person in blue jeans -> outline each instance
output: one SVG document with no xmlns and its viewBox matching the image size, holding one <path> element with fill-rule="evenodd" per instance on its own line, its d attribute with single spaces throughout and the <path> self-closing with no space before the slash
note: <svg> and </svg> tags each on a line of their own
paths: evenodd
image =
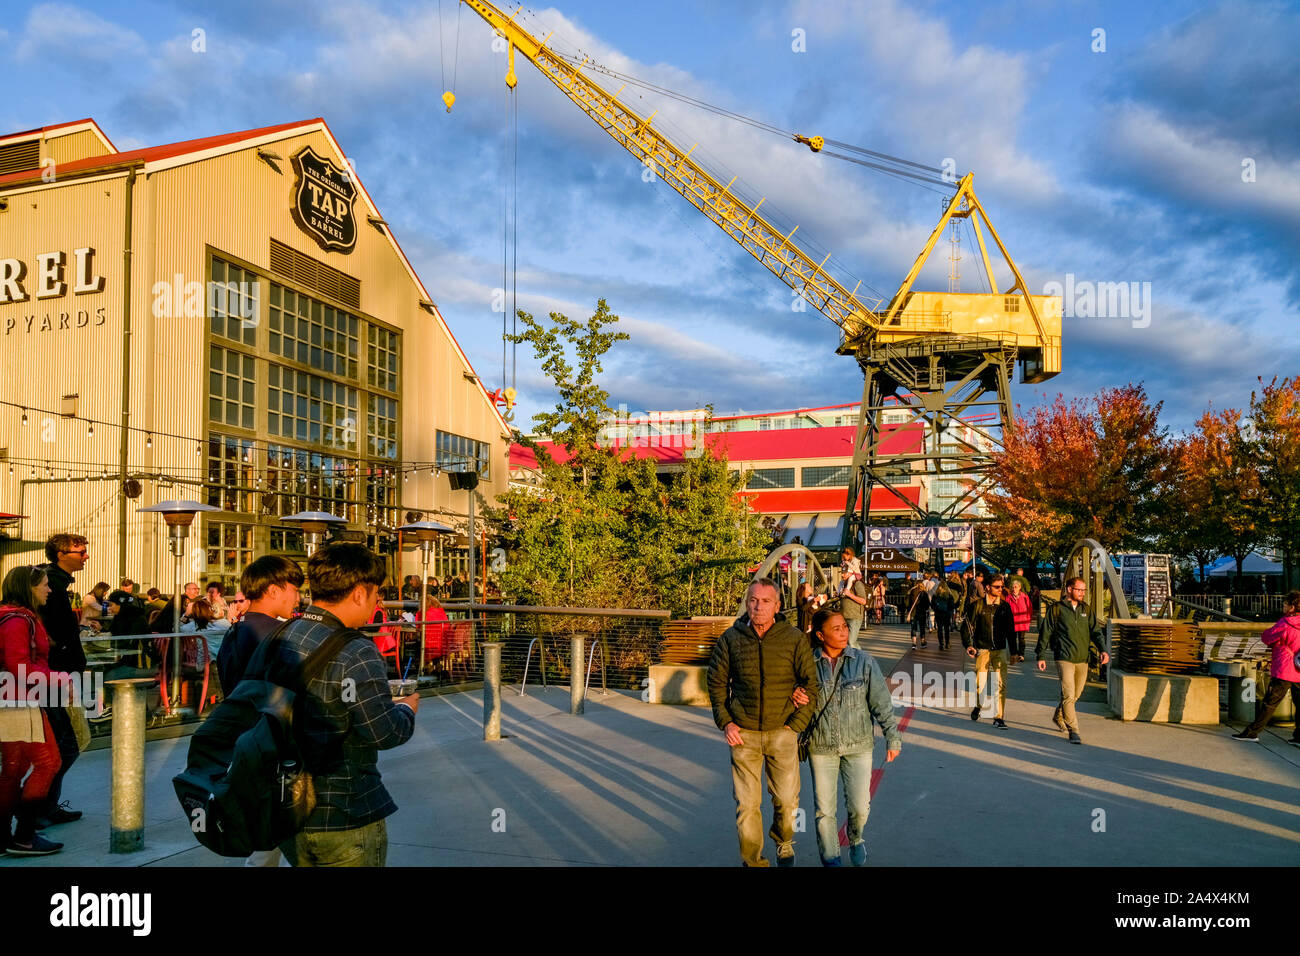
<svg viewBox="0 0 1300 956">
<path fill-rule="evenodd" d="M 865 651 L 849 645 L 849 627 L 841 613 L 822 609 L 813 618 L 814 657 L 817 668 L 820 688 L 808 743 L 809 759 L 814 785 L 817 840 L 823 866 L 841 866 L 841 858 L 837 824 L 838 792 L 842 783 L 847 807 L 850 862 L 855 866 L 864 866 L 867 856 L 863 833 L 869 812 L 874 729 L 873 722 L 881 726 L 887 741 L 886 762 L 891 762 L 901 753 L 901 736 L 890 693 L 878 663 Z M 794 694 L 795 703 L 806 706 L 810 698 L 799 689 Z"/>
</svg>

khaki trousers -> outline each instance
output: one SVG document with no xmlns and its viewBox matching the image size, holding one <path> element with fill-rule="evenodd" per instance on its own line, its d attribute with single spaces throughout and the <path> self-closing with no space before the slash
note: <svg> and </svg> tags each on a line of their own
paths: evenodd
<svg viewBox="0 0 1300 956">
<path fill-rule="evenodd" d="M 979 698 L 983 699 L 987 671 L 995 670 L 998 684 L 997 690 L 995 718 L 1004 718 L 1007 695 L 1008 661 L 1008 650 L 978 650 L 975 658 L 976 692 Z"/>
<path fill-rule="evenodd" d="M 1079 728 L 1075 705 L 1086 686 L 1088 673 L 1088 665 L 1087 661 L 1078 663 L 1057 661 L 1057 669 L 1060 682 L 1060 702 L 1055 713 L 1061 716 L 1070 732 L 1079 733 Z"/>
<path fill-rule="evenodd" d="M 769 861 L 763 856 L 764 836 L 762 829 L 762 774 L 766 771 L 768 792 L 772 798 L 773 818 L 769 834 L 777 845 L 779 857 L 793 852 L 794 832 L 794 816 L 799 804 L 800 778 L 796 733 L 785 726 L 772 731 L 740 730 L 744 743 L 730 748 L 737 826 L 742 862 L 746 866 L 769 866 Z"/>
</svg>

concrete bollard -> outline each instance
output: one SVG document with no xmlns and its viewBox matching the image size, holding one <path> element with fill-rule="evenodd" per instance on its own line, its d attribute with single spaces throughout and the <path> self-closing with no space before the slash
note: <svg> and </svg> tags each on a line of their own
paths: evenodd
<svg viewBox="0 0 1300 956">
<path fill-rule="evenodd" d="M 484 668 L 483 695 L 484 719 L 484 741 L 499 740 L 501 736 L 501 692 L 500 685 L 501 663 L 501 644 L 496 642 L 482 644 Z"/>
<path fill-rule="evenodd" d="M 146 718 L 146 688 L 157 683 L 155 678 L 135 678 L 110 681 L 107 685 L 113 688 L 112 707 L 110 853 L 131 853 L 144 849 L 144 818 L 145 814 L 144 761 Z"/>
<path fill-rule="evenodd" d="M 570 713 L 574 715 L 583 715 L 585 708 L 585 644 L 586 634 L 574 634 L 571 639 L 571 698 Z"/>
</svg>

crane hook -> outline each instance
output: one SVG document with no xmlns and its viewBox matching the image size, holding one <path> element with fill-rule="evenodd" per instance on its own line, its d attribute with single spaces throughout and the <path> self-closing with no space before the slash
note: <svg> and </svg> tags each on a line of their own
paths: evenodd
<svg viewBox="0 0 1300 956">
<path fill-rule="evenodd" d="M 795 141 L 808 145 L 813 152 L 820 152 L 824 146 L 825 142 L 824 138 L 819 135 L 810 138 L 796 134 L 793 137 Z"/>
<path fill-rule="evenodd" d="M 449 90 L 442 95 L 442 101 L 446 106 L 446 110 L 448 113 L 452 112 L 452 107 L 455 101 L 455 94 Z"/>
</svg>

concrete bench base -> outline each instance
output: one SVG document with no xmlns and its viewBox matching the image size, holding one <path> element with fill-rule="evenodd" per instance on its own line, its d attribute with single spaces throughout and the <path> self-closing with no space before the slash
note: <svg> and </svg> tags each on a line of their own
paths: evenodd
<svg viewBox="0 0 1300 956">
<path fill-rule="evenodd" d="M 1126 721 L 1139 721 L 1215 725 L 1219 724 L 1219 691 L 1217 678 L 1210 676 L 1133 674 L 1112 667 L 1108 674 L 1108 703 L 1113 712 Z"/>
<path fill-rule="evenodd" d="M 660 664 L 649 667 L 648 698 L 649 703 L 709 706 L 710 702 L 706 683 L 707 667 L 702 665 Z"/>
</svg>

